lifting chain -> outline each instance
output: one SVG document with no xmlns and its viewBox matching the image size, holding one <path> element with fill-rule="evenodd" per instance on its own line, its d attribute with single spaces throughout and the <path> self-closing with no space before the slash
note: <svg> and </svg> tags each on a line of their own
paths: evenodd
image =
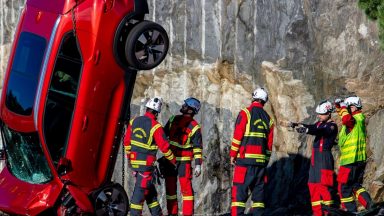
<svg viewBox="0 0 384 216">
<path fill-rule="evenodd" d="M 121 166 L 122 174 L 122 179 L 121 183 L 124 188 L 125 186 L 125 157 L 125 151 L 124 140 L 127 127 L 127 125 L 124 121 L 123 125 L 122 134 L 121 138 L 122 136 L 120 143 L 121 141 L 122 149 L 122 168 Z"/>
<path fill-rule="evenodd" d="M 76 38 L 77 38 L 76 31 L 76 16 L 75 11 L 76 13 L 75 9 L 77 8 L 78 4 L 78 0 L 75 1 L 75 6 L 72 8 L 71 13 L 72 17 L 73 29 L 73 33 L 75 37 Z"/>
</svg>

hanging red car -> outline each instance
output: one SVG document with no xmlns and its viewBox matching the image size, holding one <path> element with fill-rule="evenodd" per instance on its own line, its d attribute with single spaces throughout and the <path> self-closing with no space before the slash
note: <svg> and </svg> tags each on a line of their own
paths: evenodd
<svg viewBox="0 0 384 216">
<path fill-rule="evenodd" d="M 0 156 L 6 165 L 0 174 L 0 211 L 10 214 L 27 215 L 73 215 L 87 213 L 98 215 L 126 215 L 129 207 L 126 192 L 122 186 L 111 181 L 124 124 L 129 120 L 130 102 L 137 71 L 152 69 L 162 62 L 167 53 L 169 44 L 167 33 L 160 25 L 143 19 L 148 10 L 148 3 L 144 0 L 27 0 L 19 22 L 5 76 L 0 106 L 0 127 L 4 149 L 0 151 Z"/>
</svg>

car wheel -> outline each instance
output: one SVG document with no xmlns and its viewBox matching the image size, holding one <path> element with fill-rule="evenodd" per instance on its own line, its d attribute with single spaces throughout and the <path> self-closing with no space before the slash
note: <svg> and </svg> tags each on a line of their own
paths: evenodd
<svg viewBox="0 0 384 216">
<path fill-rule="evenodd" d="M 129 207 L 129 203 L 128 198 L 124 189 L 121 185 L 117 184 L 111 184 L 113 185 L 109 185 L 105 186 L 98 191 L 95 195 L 95 199 L 94 203 L 95 209 L 95 214 L 98 216 L 106 215 L 123 216 L 127 215 Z"/>
<path fill-rule="evenodd" d="M 163 27 L 156 23 L 149 21 L 142 21 L 134 26 L 130 33 L 128 35 L 125 46 L 125 51 L 126 59 L 129 65 L 139 70 L 149 70 L 154 68 L 161 63 L 166 56 L 168 49 L 169 45 L 169 41 L 168 36 L 166 32 Z"/>
</svg>

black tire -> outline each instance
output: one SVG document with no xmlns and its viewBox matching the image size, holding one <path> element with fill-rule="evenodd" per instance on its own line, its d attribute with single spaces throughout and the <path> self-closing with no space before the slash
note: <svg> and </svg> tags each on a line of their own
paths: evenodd
<svg viewBox="0 0 384 216">
<path fill-rule="evenodd" d="M 108 215 L 121 216 L 126 216 L 128 212 L 129 208 L 129 201 L 126 193 L 124 189 L 121 185 L 116 183 L 116 184 L 107 185 L 98 190 L 94 195 L 94 201 L 95 215 L 98 216 Z"/>
<path fill-rule="evenodd" d="M 128 35 L 125 45 L 125 55 L 127 61 L 130 66 L 138 70 L 149 70 L 154 68 L 162 62 L 166 56 L 169 46 L 169 39 L 167 34 L 163 27 L 156 23 L 149 21 L 142 21 L 136 25 L 135 25 Z"/>
</svg>

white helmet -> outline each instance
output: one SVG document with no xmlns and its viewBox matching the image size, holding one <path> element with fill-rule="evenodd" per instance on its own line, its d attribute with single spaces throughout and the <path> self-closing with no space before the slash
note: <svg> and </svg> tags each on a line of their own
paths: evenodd
<svg viewBox="0 0 384 216">
<path fill-rule="evenodd" d="M 316 108 L 316 113 L 319 114 L 325 114 L 330 113 L 334 111 L 334 109 L 331 102 L 327 101 L 324 101 L 320 103 Z"/>
<path fill-rule="evenodd" d="M 155 98 L 151 98 L 146 104 L 146 107 L 158 112 L 159 114 L 161 111 L 161 109 L 163 101 L 161 97 L 153 97 Z"/>
<path fill-rule="evenodd" d="M 264 101 L 266 103 L 268 100 L 268 95 L 267 91 L 263 88 L 259 88 L 255 89 L 252 95 L 252 98 L 255 99 L 260 99 Z"/>
<path fill-rule="evenodd" d="M 360 98 L 356 96 L 351 96 L 353 97 L 349 97 L 344 100 L 344 102 L 348 107 L 353 105 L 354 106 L 358 108 L 362 108 L 362 104 Z"/>
</svg>

